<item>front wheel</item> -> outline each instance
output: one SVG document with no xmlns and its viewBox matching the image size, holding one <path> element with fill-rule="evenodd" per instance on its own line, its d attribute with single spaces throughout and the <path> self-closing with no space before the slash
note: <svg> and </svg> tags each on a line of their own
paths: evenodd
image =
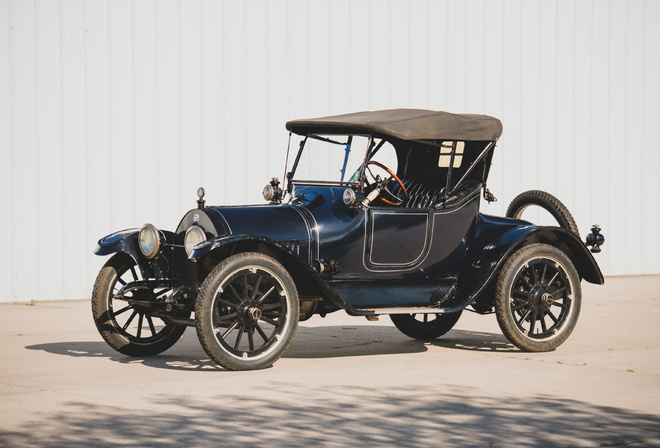
<svg viewBox="0 0 660 448">
<path fill-rule="evenodd" d="M 258 253 L 242 253 L 230 257 L 221 263 L 208 275 L 199 292 L 195 310 L 196 329 L 201 345 L 214 362 L 229 370 L 251 370 L 269 367 L 280 358 L 289 346 L 296 332 L 299 314 L 298 294 L 294 282 L 283 266 L 272 258 Z"/>
<path fill-rule="evenodd" d="M 152 315 L 148 301 L 156 297 L 161 297 L 171 289 L 159 288 L 150 289 L 146 287 L 124 294 L 120 291 L 131 283 L 143 280 L 134 260 L 126 254 L 120 253 L 111 257 L 98 274 L 93 290 L 91 303 L 93 317 L 99 333 L 109 345 L 120 353 L 130 356 L 149 356 L 158 354 L 168 349 L 176 343 L 187 327 L 168 323 Z M 181 310 L 176 312 L 175 317 L 186 318 L 191 313 Z"/>
<path fill-rule="evenodd" d="M 463 311 L 447 314 L 394 314 L 389 316 L 396 327 L 404 334 L 412 338 L 422 340 L 431 340 L 439 337 L 445 334 L 452 329 L 459 319 Z"/>
<path fill-rule="evenodd" d="M 520 249 L 511 256 L 504 265 L 497 279 L 495 303 L 495 308 L 498 324 L 509 341 L 523 351 L 536 352 L 550 351 L 558 347 L 569 337 L 577 322 L 581 306 L 581 292 L 579 276 L 571 261 L 560 249 L 544 244 L 533 244 Z"/>
</svg>

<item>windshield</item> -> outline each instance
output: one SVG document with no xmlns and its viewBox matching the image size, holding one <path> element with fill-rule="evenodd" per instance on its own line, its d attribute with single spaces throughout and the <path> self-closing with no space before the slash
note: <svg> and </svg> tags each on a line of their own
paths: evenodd
<svg viewBox="0 0 660 448">
<path fill-rule="evenodd" d="M 294 181 L 306 181 L 340 183 L 358 182 L 361 168 L 371 139 L 366 136 L 309 135 L 304 141 L 304 145 L 298 156 L 294 170 L 293 177 Z"/>
</svg>

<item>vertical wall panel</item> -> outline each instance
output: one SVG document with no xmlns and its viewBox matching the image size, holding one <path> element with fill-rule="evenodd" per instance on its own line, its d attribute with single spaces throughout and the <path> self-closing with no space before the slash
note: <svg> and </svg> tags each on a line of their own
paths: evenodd
<svg viewBox="0 0 660 448">
<path fill-rule="evenodd" d="M 572 147 L 567 148 L 572 152 L 571 162 L 573 166 L 574 181 L 577 186 L 592 185 L 596 176 L 594 159 L 601 156 L 601 151 L 593 146 L 591 137 L 592 107 L 591 95 L 597 72 L 593 65 L 594 58 L 592 41 L 593 19 L 592 11 L 590 2 L 568 2 L 563 8 L 572 8 L 574 12 L 574 21 L 572 37 L 573 54 L 572 88 L 574 93 L 573 112 L 573 132 Z M 572 191 L 572 212 L 577 224 L 584 234 L 587 230 L 589 225 L 596 222 L 589 222 L 590 217 L 594 217 L 594 203 L 588 195 L 581 194 L 577 191 Z M 556 160 L 555 165 L 556 171 L 560 165 Z"/>
<path fill-rule="evenodd" d="M 202 59 L 201 50 L 201 6 L 199 0 L 179 0 L 178 5 L 178 34 L 179 56 L 178 66 L 179 74 L 179 84 L 177 88 L 179 95 L 179 114 L 178 119 L 181 128 L 180 139 L 179 163 L 176 175 L 179 179 L 179 186 L 181 198 L 179 204 L 179 213 L 195 206 L 196 191 L 199 186 L 200 176 L 204 162 L 202 150 L 202 111 L 201 102 L 203 86 L 201 76 Z M 249 99 L 244 98 L 247 107 Z M 251 56 L 246 52 L 246 58 Z"/>
<path fill-rule="evenodd" d="M 5 219 L 0 220 L 0 233 L 10 237 L 0 262 L 0 281 L 4 286 L 0 301 L 88 297 L 95 274 L 105 259 L 91 255 L 97 239 L 110 232 L 150 222 L 173 230 L 184 211 L 195 206 L 195 188 L 204 184 L 210 204 L 259 202 L 261 187 L 273 176 L 282 177 L 288 135 L 283 126 L 288 119 L 390 107 L 420 107 L 461 112 L 487 113 L 503 119 L 504 133 L 497 147 L 489 185 L 500 201 L 482 208 L 486 213 L 503 214 L 509 201 L 524 189 L 541 188 L 556 194 L 572 211 L 583 235 L 595 221 L 603 226 L 608 242 L 598 260 L 606 274 L 659 273 L 659 237 L 646 227 L 658 221 L 660 112 L 660 4 L 656 0 L 595 2 L 568 0 L 472 0 L 465 2 L 438 0 L 344 0 L 311 2 L 300 0 L 233 2 L 226 0 L 0 0 L 0 203 Z"/>
<path fill-rule="evenodd" d="M 157 97 L 156 64 L 157 57 L 156 48 L 157 37 L 156 30 L 155 0 L 146 0 L 138 2 L 129 2 L 127 11 L 132 20 L 126 31 L 131 37 L 130 63 L 133 88 L 132 98 L 133 128 L 133 163 L 136 168 L 133 174 L 135 190 L 139 195 L 133 194 L 135 207 L 135 219 L 139 222 L 156 219 L 159 213 L 159 203 L 156 199 L 159 195 L 158 184 L 151 175 L 145 176 L 143 170 L 138 167 L 151 167 L 160 156 L 156 138 L 158 131 Z M 154 223 L 161 226 L 166 223 Z M 198 48 L 197 44 L 190 49 Z M 192 8 L 194 3 L 190 2 Z"/>
<path fill-rule="evenodd" d="M 623 110 L 625 114 L 625 120 L 622 124 L 624 133 L 624 142 L 621 149 L 627 153 L 624 164 L 621 178 L 625 180 L 625 191 L 627 206 L 634 210 L 642 210 L 645 205 L 642 198 L 643 184 L 640 171 L 643 167 L 643 118 L 644 76 L 644 29 L 642 25 L 644 21 L 644 2 L 626 2 L 624 14 L 620 17 L 621 21 L 625 20 L 625 50 L 624 59 L 625 74 L 624 101 Z M 644 245 L 647 243 L 640 238 L 630 238 L 626 243 L 626 253 L 638 257 L 644 253 Z M 641 219 L 633 220 L 624 219 L 625 232 L 631 235 L 642 235 L 646 225 Z M 632 262 L 629 258 L 627 265 Z"/>
<path fill-rule="evenodd" d="M 152 165 L 153 173 L 151 181 L 156 183 L 158 194 L 157 198 L 159 215 L 155 225 L 171 227 L 176 220 L 175 213 L 182 214 L 181 209 L 186 192 L 180 190 L 179 173 L 179 158 L 183 150 L 181 134 L 181 122 L 179 118 L 181 112 L 180 79 L 180 56 L 181 50 L 179 36 L 179 2 L 175 0 L 159 0 L 154 2 L 154 12 L 156 20 L 156 34 L 155 49 L 156 55 L 155 80 L 157 91 L 156 113 L 157 123 L 155 141 L 159 159 Z M 188 195 L 196 193 L 187 191 Z"/>
<path fill-rule="evenodd" d="M 85 241 L 87 245 L 85 253 L 91 253 L 96 245 L 99 230 L 106 234 L 114 230 L 113 217 L 118 214 L 113 212 L 109 204 L 115 184 L 122 181 L 121 177 L 110 169 L 113 158 L 111 142 L 113 136 L 110 125 L 110 81 L 109 40 L 110 26 L 107 3 L 102 2 L 99 7 L 91 8 L 87 6 L 85 24 L 86 48 L 85 55 L 86 61 L 86 114 L 88 122 L 86 131 L 87 163 L 87 174 L 89 181 L 86 186 L 88 226 Z M 59 266 L 66 265 L 66 257 L 71 256 L 64 251 L 58 238 L 52 241 L 57 248 L 53 251 L 63 259 Z M 92 260 L 87 266 L 92 277 L 104 260 Z M 55 170 L 60 173 L 62 161 L 55 152 L 59 165 Z M 58 207 L 52 212 L 56 216 L 62 214 L 62 209 Z M 52 5 L 58 3 L 45 1 Z M 127 226 L 134 225 L 127 222 Z"/>
<path fill-rule="evenodd" d="M 283 127 L 282 119 L 286 117 L 297 118 L 288 112 L 289 94 L 287 81 L 290 71 L 296 69 L 296 65 L 289 63 L 288 35 L 286 31 L 288 29 L 289 11 L 287 5 L 266 0 L 266 58 L 264 62 L 266 69 L 267 112 L 264 123 L 257 123 L 255 132 L 265 132 L 267 137 L 266 146 L 261 149 L 262 155 L 268 162 L 267 178 L 261 180 L 263 186 L 272 177 L 277 177 L 283 182 L 285 160 L 286 156 L 287 134 Z M 328 96 L 332 98 L 331 92 L 335 89 L 328 87 Z M 253 189 L 257 189 L 258 181 L 251 184 Z M 333 19 L 329 18 L 330 26 L 333 27 Z M 337 8 L 338 2 L 333 2 L 333 8 Z"/>
<path fill-rule="evenodd" d="M 31 191 L 40 191 L 40 184 L 37 174 L 38 138 L 38 99 L 36 92 L 39 64 L 39 50 L 37 46 L 37 33 L 35 19 L 39 6 L 33 1 L 27 1 L 21 4 L 21 10 L 15 7 L 13 19 L 15 49 L 13 55 L 15 65 L 13 69 L 14 93 L 13 114 L 15 114 L 13 125 L 13 183 L 12 187 L 14 212 L 21 219 L 16 220 L 12 234 L 15 242 L 13 260 L 17 266 L 32 266 L 32 269 L 14 270 L 15 292 L 21 300 L 39 297 L 39 284 L 33 280 L 35 272 L 32 254 L 22 249 L 21 239 L 27 235 L 36 235 L 38 225 L 34 219 L 28 219 L 34 206 L 32 201 L 25 200 L 32 196 Z"/>
<path fill-rule="evenodd" d="M 642 134 L 643 138 L 640 163 L 642 167 L 640 178 L 643 184 L 642 189 L 645 193 L 644 201 L 641 207 L 641 216 L 638 217 L 641 224 L 646 227 L 650 223 L 660 222 L 660 207 L 649 206 L 647 198 L 660 197 L 660 180 L 658 174 L 660 167 L 660 151 L 657 150 L 660 145 L 660 31 L 660 2 L 648 0 L 644 4 L 642 24 L 643 22 L 642 101 Z M 654 249 L 660 248 L 660 239 L 657 232 L 644 232 L 645 238 L 644 245 L 652 249 L 643 251 L 641 272 L 660 272 L 660 258 Z"/>
<path fill-rule="evenodd" d="M 33 192 L 34 198 L 33 205 L 45 216 L 52 217 L 55 228 L 60 229 L 64 218 L 63 213 L 65 192 L 61 176 L 63 172 L 63 118 L 62 114 L 63 102 L 62 54 L 61 25 L 62 11 L 60 2 L 41 1 L 36 3 L 35 17 L 39 67 L 36 87 L 38 114 L 34 124 L 37 141 L 36 149 L 38 162 L 34 166 L 40 186 Z M 36 280 L 39 290 L 39 298 L 49 295 L 51 291 L 59 292 L 64 290 L 64 285 L 75 280 L 67 279 L 65 242 L 62 237 L 53 238 L 43 231 L 43 225 L 34 217 L 37 223 L 36 242 L 37 247 L 50 247 L 34 260 Z M 93 225 L 83 227 L 88 233 Z M 94 242 L 86 241 L 90 248 Z M 24 147 L 20 150 L 29 151 L 29 147 Z M 81 198 L 87 202 L 90 198 Z"/>
<path fill-rule="evenodd" d="M 14 212 L 14 183 L 13 179 L 15 172 L 13 161 L 14 141 L 14 121 L 16 117 L 14 111 L 14 73 L 15 65 L 14 56 L 15 46 L 13 18 L 13 3 L 9 0 L 0 0 L 0 206 L 4 217 Z M 0 297 L 0 301 L 16 299 L 17 295 L 12 257 L 16 250 L 17 244 L 14 233 L 15 220 L 5 218 L 0 220 L 0 233 L 10 240 L 5 242 L 5 256 L 0 257 L 0 280 L 4 285 L 4 292 Z"/>
<path fill-rule="evenodd" d="M 612 176 L 612 181 L 607 184 L 607 193 L 611 204 L 621 204 L 628 200 L 627 187 L 623 179 L 628 157 L 626 138 L 626 96 L 628 88 L 626 78 L 626 64 L 627 60 L 626 37 L 627 31 L 625 27 L 627 14 L 625 0 L 611 0 L 610 5 L 610 13 L 607 28 L 608 49 L 607 70 L 607 89 L 604 93 L 607 99 L 607 123 L 606 134 L 608 139 L 606 144 L 607 172 Z M 625 235 L 627 231 L 626 216 L 616 207 L 608 207 L 607 219 L 609 232 L 618 235 Z M 626 238 L 612 240 L 612 247 L 615 251 L 621 253 L 623 264 L 628 264 L 631 256 L 638 256 L 633 252 L 627 250 L 629 243 Z M 608 262 L 612 262 L 612 250 L 607 253 Z"/>
<path fill-rule="evenodd" d="M 224 92 L 223 63 L 223 28 L 217 24 L 223 23 L 223 11 L 222 4 L 216 1 L 206 0 L 201 3 L 200 11 L 201 17 L 201 69 L 202 103 L 201 107 L 202 123 L 202 152 L 203 164 L 200 168 L 200 177 L 197 181 L 200 186 L 204 186 L 208 193 L 207 199 L 212 203 L 219 201 L 219 196 L 224 188 L 225 169 L 224 156 L 225 148 L 222 144 L 224 132 L 224 121 L 225 111 L 223 99 Z M 184 203 L 191 207 L 195 198 L 194 191 L 183 192 L 185 198 Z M 177 210 L 181 215 L 184 210 Z"/>
</svg>

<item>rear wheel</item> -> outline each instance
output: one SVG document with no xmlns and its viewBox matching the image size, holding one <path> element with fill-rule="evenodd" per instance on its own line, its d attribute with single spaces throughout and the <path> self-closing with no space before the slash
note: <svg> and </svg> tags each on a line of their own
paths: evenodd
<svg viewBox="0 0 660 448">
<path fill-rule="evenodd" d="M 522 193 L 513 199 L 508 208 L 506 214 L 507 217 L 518 219 L 525 219 L 525 212 L 529 217 L 529 212 L 534 208 L 538 207 L 550 213 L 559 226 L 575 234 L 579 237 L 579 230 L 568 208 L 558 199 L 554 196 L 546 192 L 538 190 L 530 190 Z"/>
<path fill-rule="evenodd" d="M 570 259 L 561 251 L 555 247 L 543 244 L 533 244 L 522 248 L 513 254 L 504 265 L 498 277 L 496 288 L 495 307 L 498 324 L 509 341 L 522 350 L 533 352 L 540 352 L 553 350 L 564 342 L 572 332 L 577 322 L 581 306 L 581 292 L 579 276 Z"/>
<path fill-rule="evenodd" d="M 258 253 L 242 253 L 230 257 L 213 269 L 204 282 L 199 293 L 195 310 L 197 334 L 204 349 L 214 362 L 229 370 L 248 370 L 267 368 L 280 358 L 289 346 L 297 329 L 299 310 L 298 294 L 292 279 L 283 266 L 272 258 Z"/>
<path fill-rule="evenodd" d="M 422 340 L 431 340 L 439 337 L 445 334 L 452 329 L 459 319 L 463 311 L 459 311 L 455 313 L 445 314 L 396 314 L 390 315 L 391 320 L 400 331 L 411 338 Z"/>
<path fill-rule="evenodd" d="M 141 288 L 125 294 L 118 295 L 122 288 L 131 282 L 141 280 L 141 276 L 134 260 L 126 254 L 120 253 L 111 257 L 98 274 L 92 293 L 92 314 L 98 330 L 105 341 L 113 348 L 123 354 L 131 356 L 147 356 L 159 354 L 174 345 L 185 331 L 186 327 L 167 323 L 151 314 L 150 308 L 143 304 L 156 297 L 162 296 L 171 290 L 164 288 Z M 185 311 L 178 311 L 177 318 L 187 318 L 190 313 Z"/>
</svg>

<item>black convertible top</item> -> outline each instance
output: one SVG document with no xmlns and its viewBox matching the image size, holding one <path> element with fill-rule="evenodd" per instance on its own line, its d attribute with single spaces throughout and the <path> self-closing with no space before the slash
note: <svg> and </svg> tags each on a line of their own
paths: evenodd
<svg viewBox="0 0 660 448">
<path fill-rule="evenodd" d="M 294 120 L 286 123 L 287 130 L 300 135 L 319 134 L 327 133 L 332 134 L 373 134 L 405 140 L 436 140 L 440 139 L 474 141 L 497 141 L 502 132 L 502 125 L 499 119 L 487 115 L 467 114 L 455 114 L 447 112 L 418 109 L 393 109 L 389 110 L 368 111 L 316 118 Z"/>
</svg>

